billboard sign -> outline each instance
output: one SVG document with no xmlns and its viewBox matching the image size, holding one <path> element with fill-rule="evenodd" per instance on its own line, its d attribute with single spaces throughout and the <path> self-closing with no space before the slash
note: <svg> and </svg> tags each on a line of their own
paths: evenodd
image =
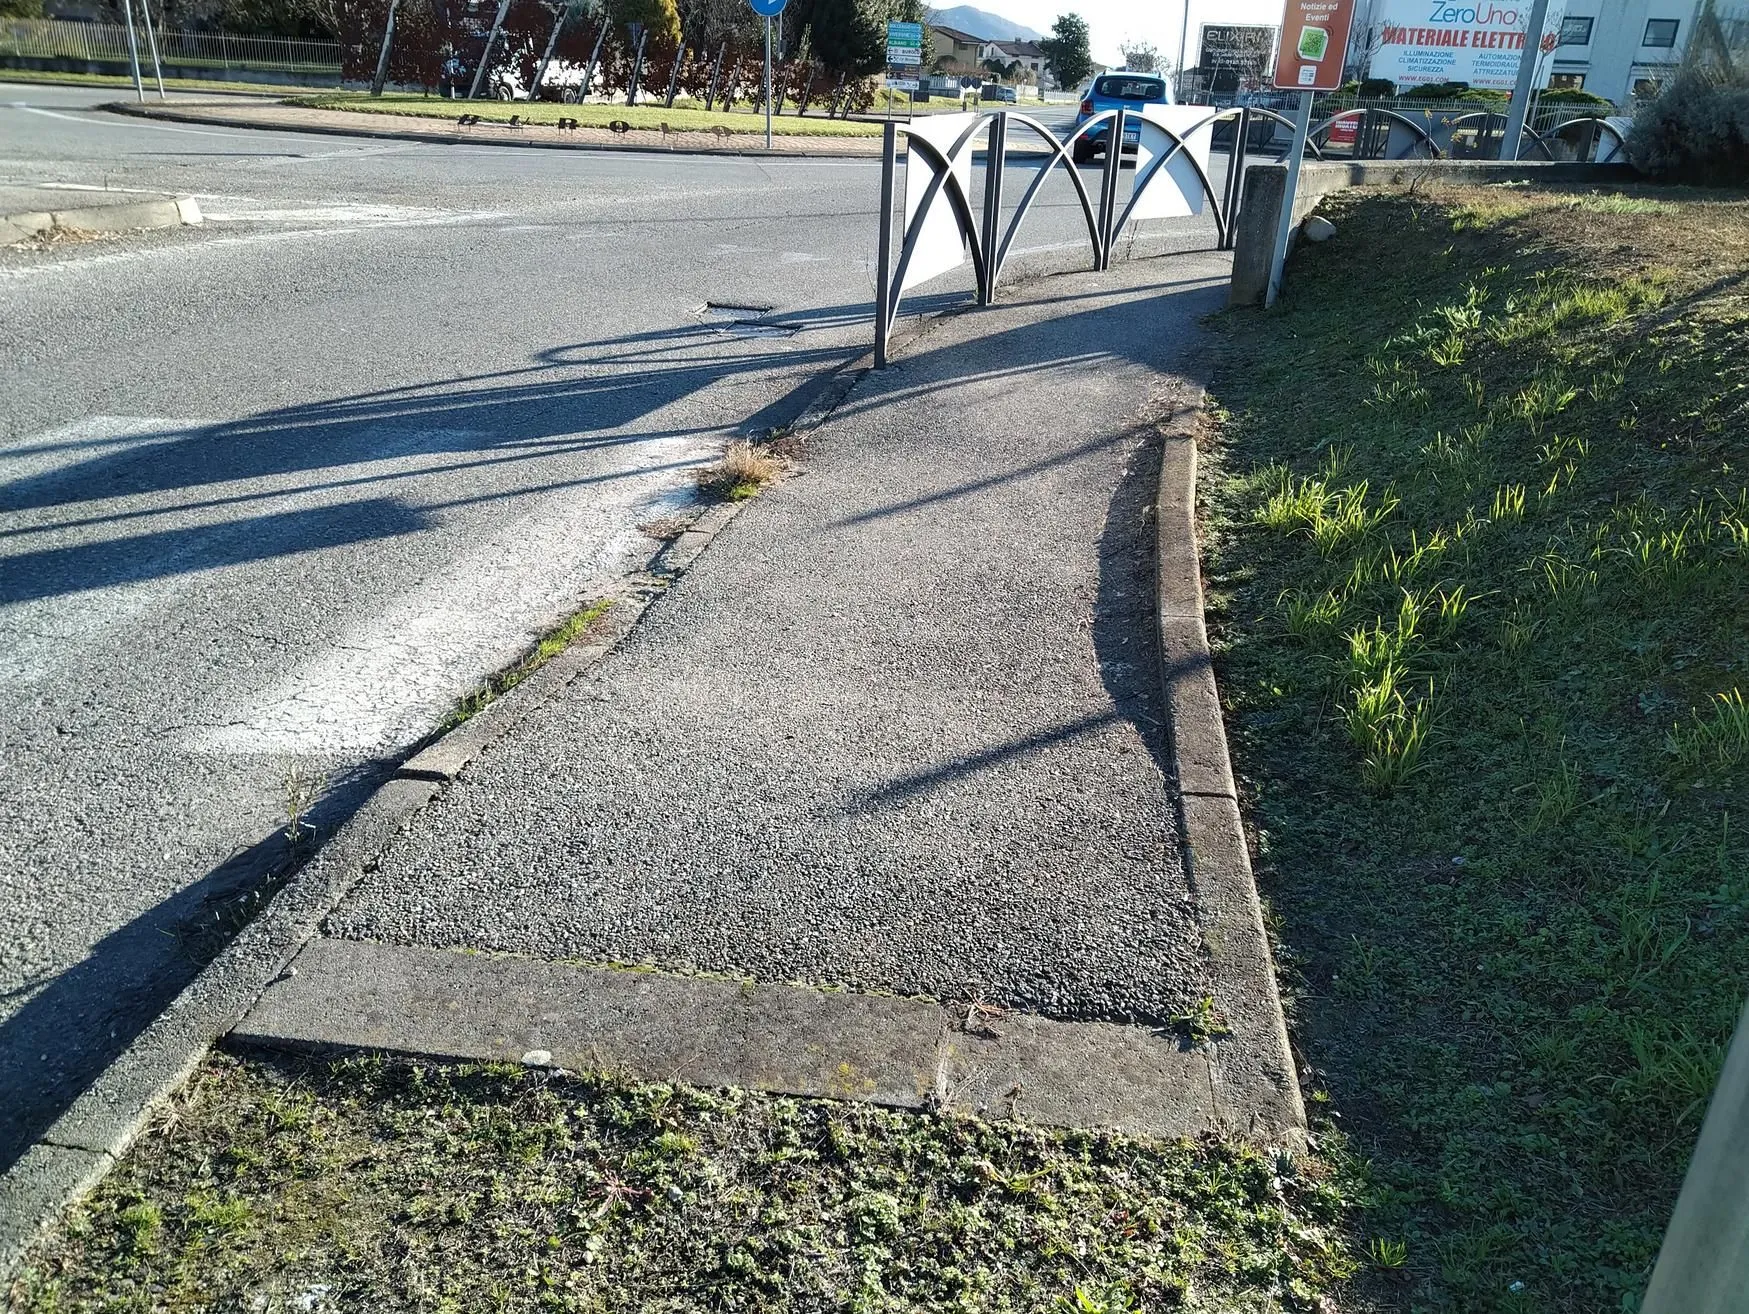
<svg viewBox="0 0 1749 1314">
<path fill-rule="evenodd" d="M 1443 82 L 1464 82 L 1474 88 L 1511 91 L 1515 88 L 1533 0 L 1455 0 L 1451 3 L 1434 3 L 1430 0 L 1385 0 L 1374 36 L 1369 75 L 1375 78 L 1388 78 L 1401 87 Z M 1539 61 L 1532 87 L 1541 88 L 1547 84 L 1565 12 L 1565 0 L 1550 0 L 1539 46 Z"/>
<path fill-rule="evenodd" d="M 1276 42 L 1275 28 L 1263 25 L 1205 24 L 1201 30 L 1199 69 L 1209 80 L 1213 90 L 1224 92 L 1257 85 L 1267 73 Z"/>
<path fill-rule="evenodd" d="M 1331 91 L 1341 86 L 1354 9 L 1354 0 L 1287 0 L 1275 60 L 1274 85 L 1279 89 L 1306 91 Z"/>
</svg>

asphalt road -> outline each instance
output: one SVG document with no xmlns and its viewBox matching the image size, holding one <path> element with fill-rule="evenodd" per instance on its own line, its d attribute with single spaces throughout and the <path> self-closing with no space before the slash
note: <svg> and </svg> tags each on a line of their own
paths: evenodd
<svg viewBox="0 0 1749 1314">
<path fill-rule="evenodd" d="M 642 563 L 658 544 L 638 529 L 688 501 L 692 469 L 734 435 L 787 423 L 830 369 L 867 346 L 879 166 L 872 161 L 688 157 L 440 146 L 154 124 L 92 112 L 114 92 L 0 84 L 0 179 L 194 193 L 210 219 L 206 227 L 0 253 L 0 809 L 0 1170 L 205 962 L 296 852 L 285 836 L 293 812 L 322 835 L 463 695 L 541 631 Z M 1074 258 L 1080 220 L 1059 180 L 1022 236 L 1017 268 Z M 764 306 L 794 333 L 742 336 L 700 318 L 706 301 Z M 931 283 L 918 303 L 964 298 L 964 271 Z M 1179 225 L 1193 245 L 1207 225 Z"/>
</svg>

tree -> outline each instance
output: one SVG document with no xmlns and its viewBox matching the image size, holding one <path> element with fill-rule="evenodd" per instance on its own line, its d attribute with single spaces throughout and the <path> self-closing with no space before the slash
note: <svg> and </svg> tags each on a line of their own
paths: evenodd
<svg viewBox="0 0 1749 1314">
<path fill-rule="evenodd" d="M 885 19 L 877 15 L 873 0 L 804 0 L 793 4 L 785 13 L 793 13 L 797 37 L 806 36 L 815 58 L 829 75 L 845 80 L 863 77 L 885 67 Z"/>
<path fill-rule="evenodd" d="M 680 40 L 680 22 L 674 0 L 611 0 L 609 11 L 614 21 L 623 26 L 641 25 L 647 33 L 649 42 L 660 45 L 674 45 Z"/>
<path fill-rule="evenodd" d="M 1059 16 L 1053 25 L 1053 34 L 1039 44 L 1045 55 L 1045 63 L 1060 87 L 1067 89 L 1076 87 L 1094 72 L 1088 25 L 1079 14 L 1070 13 Z"/>
<path fill-rule="evenodd" d="M 1152 73 L 1160 71 L 1161 60 L 1157 49 L 1151 42 L 1141 41 L 1121 46 L 1121 52 L 1124 58 L 1124 69 L 1135 72 Z"/>
</svg>

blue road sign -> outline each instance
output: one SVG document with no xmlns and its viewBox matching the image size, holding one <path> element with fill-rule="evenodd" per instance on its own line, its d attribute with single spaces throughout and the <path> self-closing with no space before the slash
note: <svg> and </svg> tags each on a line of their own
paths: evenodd
<svg viewBox="0 0 1749 1314">
<path fill-rule="evenodd" d="M 757 15 L 769 18 L 778 16 L 785 7 L 787 0 L 750 0 L 751 7 Z"/>
</svg>

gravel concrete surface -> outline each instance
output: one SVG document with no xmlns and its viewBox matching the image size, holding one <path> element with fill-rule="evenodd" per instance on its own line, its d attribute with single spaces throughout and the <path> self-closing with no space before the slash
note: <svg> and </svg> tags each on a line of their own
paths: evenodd
<svg viewBox="0 0 1749 1314">
<path fill-rule="evenodd" d="M 330 919 L 327 933 L 353 939 L 746 972 L 758 977 L 992 1001 L 1060 1017 L 1160 1020 L 1206 992 L 1199 942 L 1165 778 L 1149 508 L 1157 488 L 1158 446 L 1142 417 L 1172 403 L 1175 370 L 1190 368 L 1199 316 L 1221 305 L 1224 256 L 1136 262 L 1103 276 L 1074 275 L 1031 285 L 995 309 L 958 316 L 934 328 L 892 371 L 865 379 L 811 442 L 802 471 L 749 507 L 593 675 L 578 680 L 540 723 L 524 723 L 480 757 L 427 809 Z"/>
<path fill-rule="evenodd" d="M 878 163 L 850 160 L 755 160 L 441 146 L 147 122 L 93 112 L 114 89 L 0 86 L 0 183 L 102 186 L 195 196 L 203 227 L 0 250 L 0 783 L 0 1171 L 189 980 L 256 906 L 262 885 L 298 856 L 286 842 L 287 812 L 306 808 L 318 842 L 486 674 L 513 659 L 537 633 L 639 565 L 658 544 L 638 529 L 689 500 L 692 470 L 735 434 L 786 423 L 804 407 L 823 374 L 868 345 Z M 1080 258 L 1069 187 L 1055 182 L 1022 237 L 1037 259 Z M 790 335 L 744 337 L 696 314 L 706 300 L 770 306 Z M 959 273 L 924 290 L 952 300 L 970 284 Z M 1172 230 L 1206 243 L 1207 221 Z"/>
</svg>

